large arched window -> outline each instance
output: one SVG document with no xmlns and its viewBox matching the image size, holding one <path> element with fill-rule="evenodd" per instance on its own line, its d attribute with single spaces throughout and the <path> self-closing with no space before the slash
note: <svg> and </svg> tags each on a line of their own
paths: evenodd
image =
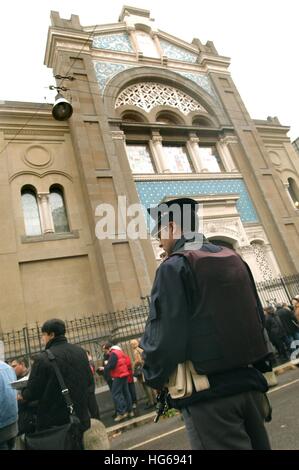
<svg viewBox="0 0 299 470">
<path fill-rule="evenodd" d="M 63 191 L 61 187 L 54 185 L 50 188 L 49 200 L 50 204 L 50 208 L 53 222 L 55 233 L 61 233 L 70 232 L 69 227 L 65 205 Z"/>
<path fill-rule="evenodd" d="M 28 186 L 24 186 L 21 191 L 21 196 L 22 204 L 24 219 L 25 229 L 26 235 L 30 236 L 34 236 L 41 235 L 42 231 L 41 230 L 41 226 L 39 210 L 35 188 Z"/>
</svg>

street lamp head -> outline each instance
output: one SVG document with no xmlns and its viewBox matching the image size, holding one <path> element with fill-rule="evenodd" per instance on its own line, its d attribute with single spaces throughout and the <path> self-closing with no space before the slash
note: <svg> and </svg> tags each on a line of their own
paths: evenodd
<svg viewBox="0 0 299 470">
<path fill-rule="evenodd" d="M 68 120 L 71 116 L 73 112 L 73 108 L 70 102 L 64 98 L 60 93 L 56 97 L 52 110 L 52 114 L 54 119 L 59 121 L 63 121 Z"/>
</svg>

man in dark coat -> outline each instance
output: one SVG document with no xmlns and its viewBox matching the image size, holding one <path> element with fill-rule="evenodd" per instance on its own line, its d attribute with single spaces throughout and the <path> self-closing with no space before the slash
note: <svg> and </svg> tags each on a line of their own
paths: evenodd
<svg viewBox="0 0 299 470">
<path fill-rule="evenodd" d="M 264 310 L 266 314 L 265 321 L 265 325 L 271 342 L 275 347 L 282 361 L 289 361 L 289 355 L 287 335 L 286 331 L 281 321 L 279 316 L 275 312 L 274 307 L 266 307 Z"/>
<path fill-rule="evenodd" d="M 74 405 L 74 409 L 81 423 L 83 432 L 90 427 L 90 417 L 88 405 L 90 390 L 94 388 L 94 382 L 85 351 L 81 347 L 68 343 L 65 334 L 65 325 L 63 321 L 58 319 L 54 319 L 46 321 L 42 327 L 42 337 L 46 349 L 50 349 L 55 357 L 66 386 L 69 390 L 72 401 Z M 34 401 L 38 400 L 37 419 L 37 429 L 40 430 L 48 428 L 52 426 L 65 424 L 69 422 L 69 414 L 52 364 L 48 358 L 46 352 L 43 352 L 36 356 L 27 386 L 23 393 L 23 399 L 28 402 Z"/>
<path fill-rule="evenodd" d="M 150 313 L 140 345 L 144 352 L 144 375 L 146 383 L 153 388 L 160 390 L 167 386 L 168 380 L 179 364 L 191 361 L 197 374 L 196 379 L 201 375 L 199 383 L 194 381 L 192 394 L 171 399 L 171 405 L 182 410 L 191 447 L 198 450 L 207 449 L 269 449 L 270 445 L 264 425 L 268 403 L 265 394 L 268 385 L 259 369 L 265 373 L 268 367 L 266 360 L 268 354 L 263 331 L 263 312 L 249 268 L 235 251 L 210 243 L 198 233 L 195 201 L 190 199 L 177 199 L 149 211 L 157 223 L 151 234 L 157 233 L 161 246 L 168 255 L 158 268 L 151 294 Z M 185 224 L 187 215 L 189 223 Z"/>
<path fill-rule="evenodd" d="M 287 336 L 287 340 L 289 349 L 297 349 L 299 342 L 299 325 L 294 313 L 287 305 L 282 305 L 278 304 L 277 307 L 276 314 L 280 320 L 285 331 Z M 297 341 L 297 343 L 293 343 L 293 341 Z"/>
</svg>

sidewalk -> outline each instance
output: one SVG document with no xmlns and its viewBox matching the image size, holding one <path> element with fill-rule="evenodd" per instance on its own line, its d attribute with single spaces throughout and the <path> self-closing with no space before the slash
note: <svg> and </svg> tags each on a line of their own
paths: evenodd
<svg viewBox="0 0 299 470">
<path fill-rule="evenodd" d="M 149 411 L 145 410 L 141 410 L 140 414 L 134 418 L 128 418 L 121 422 L 106 427 L 106 430 L 109 437 L 125 431 L 133 428 L 153 421 L 156 415 L 156 411 L 154 410 Z M 297 360 L 290 361 L 273 368 L 274 371 L 277 376 L 282 374 L 290 370 L 296 370 L 299 366 L 299 359 L 295 359 Z"/>
<path fill-rule="evenodd" d="M 142 425 L 149 422 L 153 422 L 156 415 L 156 411 L 151 411 L 139 416 L 137 416 L 134 418 L 129 418 L 119 423 L 114 424 L 114 425 L 106 428 L 107 433 L 109 437 L 111 437 L 121 432 L 123 432 L 134 428 L 135 427 Z"/>
<path fill-rule="evenodd" d="M 285 363 L 273 368 L 273 370 L 277 376 L 289 370 L 294 370 L 298 368 L 299 364 L 299 359 L 295 359 Z"/>
</svg>

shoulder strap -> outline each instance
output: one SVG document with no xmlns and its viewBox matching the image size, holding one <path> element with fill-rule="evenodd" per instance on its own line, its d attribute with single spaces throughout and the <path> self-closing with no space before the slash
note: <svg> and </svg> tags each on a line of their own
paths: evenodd
<svg viewBox="0 0 299 470">
<path fill-rule="evenodd" d="M 62 394 L 69 412 L 71 415 L 73 412 L 73 405 L 69 391 L 69 390 L 66 386 L 63 378 L 54 355 L 50 349 L 46 349 L 45 351 L 54 369 L 54 371 L 60 386 Z"/>
</svg>

